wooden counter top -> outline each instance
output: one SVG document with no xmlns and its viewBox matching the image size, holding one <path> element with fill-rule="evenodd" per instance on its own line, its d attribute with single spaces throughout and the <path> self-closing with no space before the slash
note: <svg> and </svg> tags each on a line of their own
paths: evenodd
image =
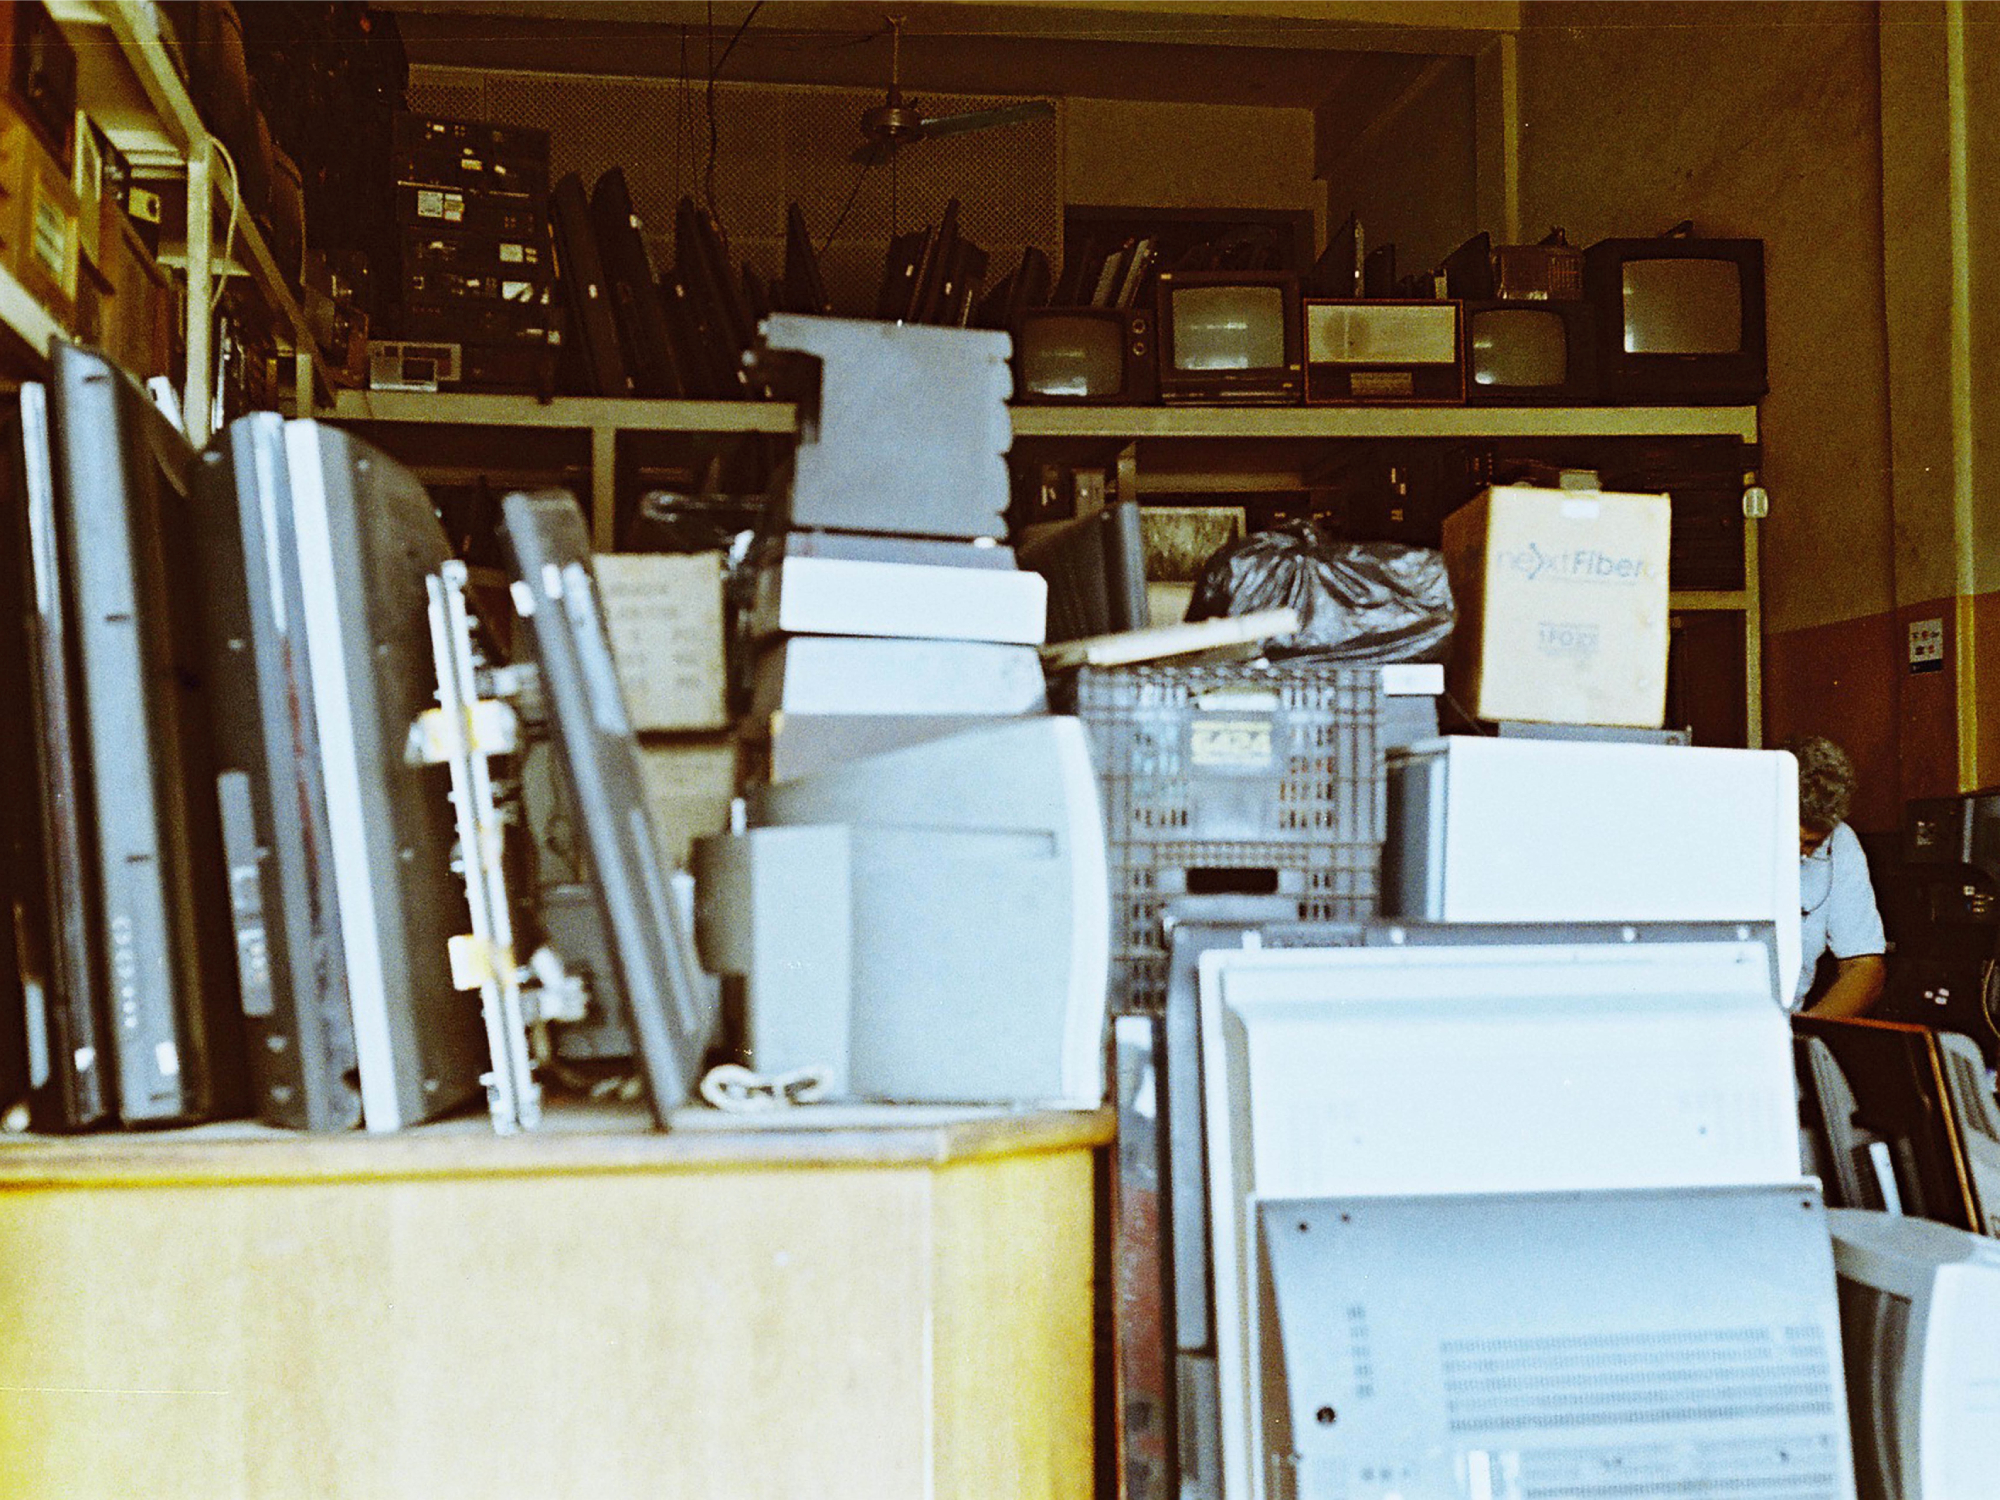
<svg viewBox="0 0 2000 1500">
<path fill-rule="evenodd" d="M 312 1135 L 238 1121 L 151 1133 L 0 1137 L 0 1190 L 62 1186 L 140 1186 L 710 1170 L 753 1168 L 928 1166 L 1105 1144 L 1114 1134 L 1113 1112 L 820 1104 L 761 1114 L 731 1114 L 698 1107 L 678 1111 L 671 1131 L 652 1131 L 644 1107 L 564 1103 L 552 1106 L 538 1132 L 497 1137 L 484 1114 L 464 1116 L 393 1134 Z"/>
</svg>

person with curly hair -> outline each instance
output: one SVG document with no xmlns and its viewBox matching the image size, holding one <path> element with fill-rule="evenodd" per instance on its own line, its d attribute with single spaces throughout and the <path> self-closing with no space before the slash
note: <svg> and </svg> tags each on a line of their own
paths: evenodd
<svg viewBox="0 0 2000 1500">
<path fill-rule="evenodd" d="M 1885 935 L 1860 841 L 1845 821 L 1851 807 L 1857 777 L 1851 760 L 1837 743 L 1812 735 L 1785 744 L 1798 761 L 1802 963 L 1791 1005 L 1816 1016 L 1843 1017 L 1865 1013 L 1882 993 L 1886 977 Z M 1836 960 L 1833 978 L 1820 991 L 1814 989 L 1819 960 L 1828 953 Z"/>
</svg>

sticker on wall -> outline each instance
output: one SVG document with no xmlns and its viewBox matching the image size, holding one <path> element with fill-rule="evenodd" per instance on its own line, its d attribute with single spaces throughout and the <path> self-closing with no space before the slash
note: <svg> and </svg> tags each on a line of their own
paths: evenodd
<svg viewBox="0 0 2000 1500">
<path fill-rule="evenodd" d="M 1941 616 L 1927 619 L 1911 621 L 1908 626 L 1908 655 L 1909 669 L 1912 674 L 1942 672 L 1944 665 L 1944 623 Z"/>
</svg>

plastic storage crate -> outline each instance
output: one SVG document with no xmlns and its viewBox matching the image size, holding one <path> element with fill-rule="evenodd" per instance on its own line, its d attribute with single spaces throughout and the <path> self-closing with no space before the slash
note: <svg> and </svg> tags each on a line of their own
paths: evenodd
<svg viewBox="0 0 2000 1500">
<path fill-rule="evenodd" d="M 1167 956 L 1160 923 L 1163 904 L 1181 894 L 1273 894 L 1296 899 L 1301 920 L 1354 921 L 1375 916 L 1386 815 L 1380 736 L 1382 698 L 1380 669 L 1305 662 L 1081 669 L 1075 680 L 1075 711 L 1086 727 L 1100 781 L 1113 912 L 1111 1006 L 1117 1013 L 1155 1013 L 1163 1003 Z"/>
</svg>

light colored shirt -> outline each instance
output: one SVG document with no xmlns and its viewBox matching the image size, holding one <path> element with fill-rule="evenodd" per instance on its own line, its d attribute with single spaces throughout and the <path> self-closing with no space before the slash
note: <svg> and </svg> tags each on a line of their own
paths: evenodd
<svg viewBox="0 0 2000 1500">
<path fill-rule="evenodd" d="M 1800 856 L 1800 883 L 1802 959 L 1791 1008 L 1800 1007 L 1811 987 L 1819 957 L 1830 952 L 1837 960 L 1886 952 L 1886 941 L 1864 854 L 1856 834 L 1841 822 L 1813 854 Z"/>
</svg>

